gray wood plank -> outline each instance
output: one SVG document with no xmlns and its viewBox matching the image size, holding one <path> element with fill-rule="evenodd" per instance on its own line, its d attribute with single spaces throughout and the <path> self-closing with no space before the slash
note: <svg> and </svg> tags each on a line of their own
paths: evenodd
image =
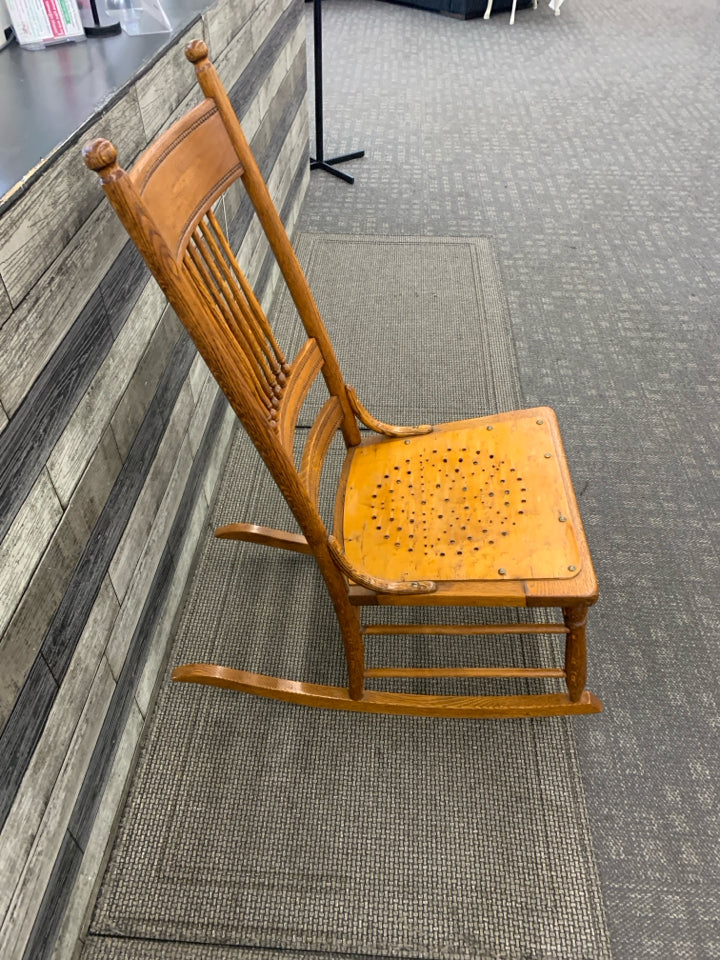
<svg viewBox="0 0 720 960">
<path fill-rule="evenodd" d="M 193 455 L 194 457 L 200 445 L 215 400 L 220 390 L 218 385 L 214 378 L 208 378 L 202 393 L 194 409 L 188 430 L 188 437 Z"/>
<path fill-rule="evenodd" d="M 122 602 L 133 572 L 146 543 L 165 491 L 194 410 L 193 396 L 188 377 L 179 393 L 162 440 L 143 487 L 136 501 L 126 527 L 110 564 L 110 575 L 115 591 Z"/>
<path fill-rule="evenodd" d="M 166 374 L 160 384 L 133 449 L 125 462 L 91 537 L 78 563 L 52 623 L 43 640 L 42 646 L 0 737 L 0 826 L 4 823 L 43 729 L 56 695 L 58 685 L 64 677 L 98 594 L 108 566 L 161 438 L 165 422 L 161 412 L 171 409 L 190 368 L 194 349 L 190 341 L 181 341 L 172 355 Z"/>
<path fill-rule="evenodd" d="M 159 448 L 147 475 L 146 481 L 136 501 L 129 519 L 109 567 L 110 576 L 117 595 L 122 602 L 139 559 L 144 550 L 166 491 L 194 410 L 194 406 L 190 384 L 186 380 L 179 394 Z"/>
<path fill-rule="evenodd" d="M 257 101 L 259 106 L 261 117 L 265 117 L 270 107 L 274 103 L 279 90 L 285 85 L 285 89 L 294 88 L 300 71 L 298 61 L 303 64 L 302 78 L 306 82 L 307 64 L 307 55 L 305 45 L 305 36 L 304 23 L 297 22 L 294 29 L 288 29 L 284 39 L 284 45 L 278 55 L 277 61 L 267 70 L 266 76 L 258 90 Z M 295 79 L 288 79 L 291 75 Z"/>
<path fill-rule="evenodd" d="M 119 677 L 141 615 L 172 526 L 192 464 L 192 455 L 187 437 L 175 453 L 174 468 L 169 476 L 165 478 L 164 494 L 159 504 L 151 525 L 145 537 L 143 547 L 131 571 L 131 578 L 124 593 L 122 605 L 107 646 L 107 657 L 115 676 Z"/>
<path fill-rule="evenodd" d="M 219 53 L 215 53 L 213 61 L 226 90 L 230 91 L 240 78 L 252 59 L 253 51 L 253 18 L 248 18 L 240 27 L 235 41 L 231 46 Z M 261 43 L 265 38 L 259 34 L 264 30 L 266 36 L 272 27 L 272 20 L 263 20 L 259 26 L 255 24 L 255 31 Z M 213 11 L 208 11 L 207 17 L 211 31 L 214 26 L 212 17 Z M 211 50 L 215 51 L 215 47 L 211 46 Z"/>
<path fill-rule="evenodd" d="M 253 138 L 253 145 L 264 162 L 262 169 L 267 180 L 276 164 L 284 143 L 292 126 L 299 107 L 305 96 L 306 70 L 305 54 L 301 50 L 295 56 L 289 70 L 283 73 L 280 83 L 276 84 L 277 75 L 273 72 L 267 76 L 267 87 L 263 87 L 257 101 L 259 105 L 267 100 L 267 106 L 262 115 L 262 120 Z"/>
<path fill-rule="evenodd" d="M 112 432 L 109 428 L 104 435 L 73 496 L 0 642 L 0 730 L 4 726 L 37 655 L 46 632 L 56 612 L 92 530 L 103 508 L 122 465 Z"/>
<path fill-rule="evenodd" d="M 64 681 L 49 713 L 46 724 L 0 835 L 0 860 L 3 864 L 3 879 L 0 888 L 0 916 L 4 916 L 28 859 L 84 707 L 90 695 L 119 606 L 110 582 L 106 577 L 81 637 Z"/>
<path fill-rule="evenodd" d="M 203 21 L 198 21 L 181 37 L 176 40 L 172 52 L 159 60 L 154 67 L 138 79 L 135 86 L 142 120 L 147 140 L 153 139 L 180 104 L 193 90 L 197 85 L 193 68 L 186 59 L 183 52 L 185 44 L 194 39 L 205 39 Z"/>
<path fill-rule="evenodd" d="M 113 414 L 158 324 L 166 303 L 164 294 L 152 279 L 146 285 L 84 396 L 79 403 L 47 461 L 47 468 L 61 502 L 67 503 Z"/>
<path fill-rule="evenodd" d="M 245 126 L 247 112 L 267 76 L 271 72 L 282 55 L 283 49 L 291 36 L 299 29 L 304 31 L 303 23 L 303 5 L 292 2 L 284 11 L 273 25 L 262 42 L 256 46 L 253 56 L 236 81 L 226 81 L 233 107 Z M 222 68 L 221 76 L 231 78 L 229 67 L 221 63 L 219 69 Z M 246 136 L 251 139 L 253 133 L 246 130 Z"/>
<path fill-rule="evenodd" d="M 166 130 L 177 120 L 181 118 L 194 107 L 203 100 L 203 94 L 199 85 L 195 82 L 184 97 L 177 105 L 171 114 L 165 116 L 155 136 L 158 136 Z M 189 66 L 188 62 L 183 55 L 181 61 Z M 192 37 L 192 30 L 190 33 L 192 39 L 198 35 L 197 29 Z"/>
<path fill-rule="evenodd" d="M 210 8 L 204 15 L 206 41 L 209 47 L 214 63 L 220 58 L 228 44 L 242 32 L 244 27 L 249 24 L 253 16 L 258 16 L 257 9 L 250 4 L 234 3 L 219 3 Z"/>
<path fill-rule="evenodd" d="M 49 880 L 72 814 L 73 809 L 105 718 L 115 687 L 115 681 L 104 657 L 100 663 L 43 815 L 42 820 L 8 907 L 0 931 L 0 956 L 13 957 L 22 956 L 31 933 Z"/>
<path fill-rule="evenodd" d="M 174 558 L 181 554 L 183 537 L 196 502 L 202 495 L 202 485 L 207 461 L 215 447 L 226 404 L 224 397 L 219 396 L 200 448 L 191 468 L 162 557 L 157 569 L 119 678 L 113 700 L 80 794 L 69 828 L 82 847 L 86 847 L 115 751 L 118 737 L 134 699 L 147 655 L 148 641 L 156 626 L 173 577 Z"/>
<path fill-rule="evenodd" d="M 47 472 L 43 470 L 5 537 L 0 543 L 0 633 L 5 630 L 36 567 L 62 516 L 62 509 Z"/>
<path fill-rule="evenodd" d="M 155 621 L 162 606 L 162 597 L 172 574 L 172 557 L 170 551 L 166 551 L 157 570 L 143 613 L 117 684 L 74 808 L 68 829 L 81 847 L 86 848 L 112 764 L 117 751 L 119 736 L 134 703 L 134 694 L 147 652 L 147 639 L 153 630 Z"/>
<path fill-rule="evenodd" d="M 157 687 L 160 682 L 172 645 L 172 631 L 181 608 L 185 589 L 197 548 L 202 536 L 209 533 L 207 526 L 209 508 L 204 495 L 199 495 L 189 518 L 182 518 L 183 539 L 176 560 L 172 578 L 163 601 L 162 611 L 158 619 L 149 644 L 147 658 L 134 695 L 136 703 L 144 718 L 148 715 Z"/>
<path fill-rule="evenodd" d="M 310 171 L 306 158 L 302 153 L 296 154 L 296 168 L 288 191 L 281 203 L 278 195 L 281 219 L 289 235 L 292 239 L 309 183 Z M 272 307 L 273 299 L 277 292 L 277 284 L 284 282 L 279 278 L 277 262 L 269 251 L 258 273 L 255 288 L 264 309 L 269 313 Z M 303 111 L 299 111 L 292 129 L 297 130 L 298 142 L 307 143 L 306 122 Z M 286 331 L 275 329 L 282 346 Z M 294 149 L 289 135 L 283 150 Z"/>
<path fill-rule="evenodd" d="M 165 370 L 170 356 L 180 338 L 185 336 L 184 329 L 171 308 L 167 306 L 121 399 L 111 419 L 111 425 L 121 456 L 125 457 L 132 444 Z"/>
<path fill-rule="evenodd" d="M 224 57 L 219 58 L 216 64 L 219 73 L 229 92 L 233 107 L 241 119 L 246 137 L 251 143 L 254 155 L 259 158 L 269 139 L 268 135 L 255 140 L 267 109 L 269 76 L 274 75 L 271 82 L 277 91 L 287 70 L 286 45 L 294 51 L 301 50 L 303 64 L 305 64 L 304 23 L 299 5 L 293 5 L 281 11 L 274 23 L 270 18 L 250 24 L 252 43 L 244 44 L 235 40 Z M 225 196 L 228 221 L 237 218 L 238 211 L 242 208 L 241 228 L 236 227 L 233 239 L 236 247 L 252 221 L 253 210 L 240 181 L 230 187 Z M 266 175 L 269 168 L 260 164 Z M 298 72 L 295 64 L 292 71 Z"/>
<path fill-rule="evenodd" d="M 68 831 L 64 836 L 29 937 L 21 960 L 45 960 L 49 955 L 56 937 L 68 893 L 81 870 L 83 859 L 83 852 Z M 64 960 L 71 960 L 71 955 Z"/>
<path fill-rule="evenodd" d="M 151 275 L 135 245 L 128 240 L 121 252 L 100 283 L 100 291 L 105 304 L 113 336 L 117 337 L 125 322 Z"/>
<path fill-rule="evenodd" d="M 4 824 L 18 789 L 38 741 L 57 692 L 57 685 L 43 657 L 36 657 L 23 687 L 16 701 L 11 715 L 0 736 L 0 827 Z"/>
<path fill-rule="evenodd" d="M 112 339 L 101 296 L 97 292 L 90 300 L 33 386 L 29 394 L 0 436 L 0 539 L 4 536 L 42 469 L 53 447 L 111 345 Z"/>
<path fill-rule="evenodd" d="M 124 246 L 126 235 L 114 212 L 107 203 L 101 203 L 86 221 L 48 271 L 41 277 L 0 330 L 0 401 L 11 418 L 29 390 L 57 349 L 60 343 L 96 290 L 102 278 Z"/>
<path fill-rule="evenodd" d="M 189 370 L 194 353 L 193 343 L 188 339 L 177 342 L 136 439 L 126 459 L 74 573 L 49 630 L 43 640 L 41 653 L 58 681 L 63 677 L 102 582 L 154 458 L 166 426 L 167 411 L 172 409 Z"/>
<path fill-rule="evenodd" d="M 12 311 L 12 305 L 7 291 L 0 278 L 0 327 L 3 324 Z"/>
<path fill-rule="evenodd" d="M 239 428 L 239 422 L 232 408 L 225 402 L 225 407 L 219 406 L 219 411 L 213 411 L 210 418 L 210 425 L 213 421 L 213 417 L 219 417 L 220 423 L 217 441 L 213 446 L 209 454 L 205 475 L 203 479 L 203 490 L 205 498 L 210 505 L 213 501 L 216 485 L 221 473 L 229 448 L 230 442 L 235 430 Z M 221 405 L 223 398 L 218 397 L 218 401 Z M 197 456 L 201 456 L 200 450 Z"/>
<path fill-rule="evenodd" d="M 82 861 L 82 865 L 74 884 L 60 884 L 65 895 L 65 907 L 49 960 L 68 960 L 73 957 L 78 942 L 86 932 L 95 898 L 109 852 L 108 848 L 117 816 L 122 807 L 143 727 L 143 716 L 136 705 L 131 705 L 125 726 L 121 734 L 116 754 L 104 788 L 97 815 L 93 823 Z M 28 945 L 33 944 L 35 929 Z"/>
<path fill-rule="evenodd" d="M 190 384 L 194 399 L 197 404 L 198 400 L 206 382 L 212 376 L 202 356 L 198 353 L 192 365 L 189 376 Z"/>
<path fill-rule="evenodd" d="M 96 176 L 84 167 L 78 145 L 66 149 L 39 180 L 0 218 L 0 275 L 13 305 L 17 307 L 41 276 L 61 253 L 99 204 L 106 204 Z M 132 88 L 126 96 L 110 109 L 83 137 L 83 142 L 102 135 L 113 141 L 125 159 L 133 159 L 145 143 L 139 105 Z"/>
</svg>

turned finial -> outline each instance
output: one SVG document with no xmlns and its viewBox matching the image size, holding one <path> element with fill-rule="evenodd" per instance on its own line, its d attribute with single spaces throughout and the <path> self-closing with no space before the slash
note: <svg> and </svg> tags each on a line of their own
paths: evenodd
<svg viewBox="0 0 720 960">
<path fill-rule="evenodd" d="M 208 57 L 208 48 L 206 43 L 200 39 L 196 39 L 189 42 L 185 48 L 185 53 L 186 57 L 191 63 L 196 64 Z"/>
<path fill-rule="evenodd" d="M 82 150 L 82 154 L 87 167 L 99 173 L 105 169 L 116 164 L 117 160 L 117 150 L 113 144 L 108 140 L 103 138 L 99 138 L 85 144 Z"/>
</svg>

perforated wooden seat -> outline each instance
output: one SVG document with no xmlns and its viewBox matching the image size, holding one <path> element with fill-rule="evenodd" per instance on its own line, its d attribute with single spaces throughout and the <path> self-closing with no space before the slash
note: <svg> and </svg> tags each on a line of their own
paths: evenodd
<svg viewBox="0 0 720 960">
<path fill-rule="evenodd" d="M 597 587 L 554 413 L 546 407 L 436 426 L 397 427 L 384 424 L 369 413 L 345 381 L 310 290 L 231 105 L 200 40 L 187 47 L 206 99 L 162 134 L 127 173 L 118 165 L 116 149 L 106 140 L 96 140 L 83 149 L 87 165 L 98 172 L 109 199 L 235 410 L 296 518 L 301 535 L 238 521 L 215 531 L 222 539 L 247 541 L 314 556 L 332 599 L 348 667 L 348 688 L 316 685 L 249 673 L 232 665 L 188 664 L 173 671 L 176 680 L 204 683 L 314 706 L 359 711 L 471 717 L 523 716 L 598 712 L 602 704 L 586 690 L 585 624 L 587 609 L 597 599 Z M 563 667 L 466 667 L 418 668 L 411 665 L 366 669 L 363 637 L 384 633 L 426 634 L 559 633 L 567 638 Z M 213 205 L 238 178 L 245 186 L 298 310 L 307 338 L 292 363 L 285 355 L 214 214 Z M 539 606 L 563 608 L 563 623 L 480 623 L 462 627 L 442 623 L 362 624 L 360 607 L 399 604 L 410 606 Z M 564 679 L 568 691 L 494 696 L 409 694 L 365 689 L 365 679 L 384 677 L 493 678 Z M 339 430 L 348 453 L 337 490 L 334 531 L 329 533 L 318 511 L 318 491 L 325 456 Z M 329 395 L 307 435 L 299 469 L 295 465 L 296 420 L 313 383 L 321 374 Z M 359 423 L 373 432 L 362 441 Z"/>
<path fill-rule="evenodd" d="M 574 529 L 568 500 L 572 493 L 552 411 L 545 407 L 533 410 L 436 427 L 430 434 L 408 439 L 373 439 L 351 450 L 345 493 L 342 537 L 348 561 L 389 580 L 428 579 L 436 581 L 574 579 L 586 561 Z"/>
</svg>

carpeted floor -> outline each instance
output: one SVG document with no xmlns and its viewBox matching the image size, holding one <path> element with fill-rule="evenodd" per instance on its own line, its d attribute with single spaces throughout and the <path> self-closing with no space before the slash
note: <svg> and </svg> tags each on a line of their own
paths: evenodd
<svg viewBox="0 0 720 960">
<path fill-rule="evenodd" d="M 435 423 L 517 408 L 521 402 L 514 347 L 499 265 L 492 245 L 486 238 L 346 236 L 303 234 L 296 247 L 313 275 L 313 292 L 338 356 L 342 357 L 343 374 L 360 396 L 370 398 L 380 418 L 388 422 Z M 294 319 L 287 293 L 279 307 L 283 329 Z M 299 424 L 309 426 L 315 413 L 315 408 L 302 414 Z M 294 322 L 294 347 L 299 347 L 301 333 Z"/>
<path fill-rule="evenodd" d="M 605 714 L 574 726 L 615 960 L 716 960 L 720 955 L 720 634 L 717 601 L 720 585 L 719 476 L 720 171 L 717 152 L 720 117 L 720 21 L 716 0 L 567 0 L 556 18 L 540 0 L 538 10 L 524 10 L 510 28 L 507 13 L 467 23 L 373 0 L 323 0 L 326 155 L 364 148 L 368 156 L 343 167 L 357 177 L 353 188 L 315 172 L 301 227 L 311 231 L 487 236 L 494 242 L 509 306 L 524 404 L 549 403 L 558 413 L 601 588 L 601 600 L 592 612 L 591 688 L 604 698 Z"/>
<path fill-rule="evenodd" d="M 439 958 L 579 958 L 603 960 L 610 957 L 570 719 L 561 718 L 483 722 L 325 713 L 200 687 L 176 686 L 165 682 L 155 710 L 91 926 L 85 958 L 265 957 L 267 951 L 310 951 L 310 955 Z M 374 405 L 399 366 L 406 343 L 415 348 L 413 376 L 389 398 L 392 415 L 413 423 L 430 411 L 455 416 L 458 402 L 466 415 L 516 405 L 518 386 L 508 316 L 492 246 L 485 240 L 301 236 L 298 247 L 341 356 Z M 171 661 L 208 660 L 315 682 L 344 683 L 343 656 L 328 597 L 311 558 L 208 538 L 197 567 Z M 288 515 L 249 442 L 238 434 L 222 480 L 212 524 L 241 519 L 284 525 Z M 378 638 L 368 652 L 368 662 L 475 662 L 477 638 L 444 641 L 439 655 L 425 638 Z M 489 644 L 488 658 L 529 666 L 562 661 L 557 637 L 505 637 Z M 464 336 L 441 322 L 446 311 L 462 317 Z M 291 312 L 287 297 L 281 307 L 281 330 Z M 452 376 L 433 378 L 440 361 Z M 423 353 L 417 347 L 435 337 L 438 343 Z M 365 357 L 378 356 L 377 366 L 369 371 Z"/>
</svg>

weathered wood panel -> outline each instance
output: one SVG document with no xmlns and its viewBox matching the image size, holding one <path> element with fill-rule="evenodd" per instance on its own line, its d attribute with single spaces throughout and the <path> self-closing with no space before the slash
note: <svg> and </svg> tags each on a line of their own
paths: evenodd
<svg viewBox="0 0 720 960">
<path fill-rule="evenodd" d="M 150 273 L 141 256 L 132 242 L 128 241 L 100 283 L 100 290 L 107 312 L 113 336 L 117 337 L 131 311 L 150 278 Z"/>
<path fill-rule="evenodd" d="M 196 404 L 188 430 L 188 437 L 192 453 L 196 455 L 204 434 L 214 402 L 220 389 L 212 377 L 206 381 L 203 390 Z"/>
<path fill-rule="evenodd" d="M 152 578 L 167 544 L 168 537 L 193 463 L 188 441 L 186 437 L 177 455 L 177 462 L 168 483 L 166 493 L 163 498 L 134 572 L 121 613 L 109 642 L 107 655 L 116 676 L 120 676 L 123 666 L 148 595 L 152 588 Z"/>
<path fill-rule="evenodd" d="M 211 53 L 214 57 L 213 61 L 220 77 L 227 90 L 231 91 L 238 82 L 252 60 L 255 49 L 253 42 L 253 21 L 249 20 L 240 26 L 235 38 L 235 43 L 219 52 L 214 53 L 214 47 L 210 46 Z M 266 34 L 271 31 L 273 25 L 266 21 L 263 29 Z"/>
<path fill-rule="evenodd" d="M 91 297 L 101 298 L 96 288 L 124 245 L 125 239 L 122 229 L 113 211 L 104 203 L 98 206 L 53 264 L 52 268 L 34 286 L 0 330 L 0 401 L 8 415 L 12 417 L 36 380 L 51 360 L 64 338 Z"/>
<path fill-rule="evenodd" d="M 109 581 L 105 580 L 84 630 L 66 678 L 50 711 L 46 725 L 11 808 L 5 828 L 0 836 L 0 861 L 4 864 L 0 884 L 0 916 L 4 916 L 19 881 L 50 798 L 83 708 L 89 696 L 119 606 Z"/>
<path fill-rule="evenodd" d="M 146 285 L 125 323 L 96 373 L 87 391 L 77 405 L 65 429 L 47 460 L 47 467 L 60 500 L 67 503 L 109 422 L 140 360 L 165 307 L 165 300 L 155 281 L 149 281 Z"/>
<path fill-rule="evenodd" d="M 66 888 L 71 885 L 81 870 L 84 860 L 84 853 L 68 831 L 64 836 L 30 934 L 21 960 L 45 960 L 52 949 L 55 936 L 59 923 L 56 919 L 57 914 L 64 906 Z M 76 960 L 77 952 L 65 954 L 65 960 Z"/>
<path fill-rule="evenodd" d="M 200 490 L 192 511 L 188 517 L 183 516 L 183 531 L 184 539 L 178 553 L 174 558 L 174 572 L 166 593 L 158 620 L 149 640 L 147 658 L 134 695 L 135 702 L 144 717 L 148 715 L 155 692 L 162 679 L 162 673 L 170 651 L 170 640 L 182 602 L 187 580 L 196 552 L 196 546 L 206 528 L 209 509 L 205 496 Z M 227 452 L 227 445 L 223 446 L 224 437 L 218 435 L 218 445 L 223 454 Z"/>
<path fill-rule="evenodd" d="M 152 699 L 199 536 L 236 419 L 136 253 L 114 221 L 96 183 L 71 151 L 59 154 L 51 168 L 6 213 L 0 225 L 0 858 L 12 867 L 0 879 L 0 933 L 3 945 L 29 960 L 53 956 L 67 960 L 83 924 L 145 714 Z M 181 49 L 186 38 L 210 36 L 219 68 L 248 113 L 250 139 L 285 216 L 298 208 L 292 191 L 303 191 L 307 182 L 307 119 L 304 112 L 303 5 L 294 0 L 221 0 L 200 25 L 196 24 L 86 135 L 108 135 L 118 144 L 123 164 L 128 166 L 148 136 L 164 128 L 199 95 Z M 230 212 L 245 265 L 266 283 L 271 276 L 257 229 L 222 199 L 216 212 L 224 225 Z M 38 513 L 45 492 L 54 508 Z M 104 697 L 98 697 L 99 672 L 105 675 Z"/>
<path fill-rule="evenodd" d="M 194 401 L 197 403 L 206 382 L 212 376 L 201 355 L 198 353 L 192 365 L 189 376 L 189 381 Z"/>
<path fill-rule="evenodd" d="M 199 450 L 197 458 L 203 457 L 206 466 L 203 481 L 203 493 L 208 504 L 212 503 L 217 481 L 220 475 L 225 459 L 230 440 L 234 432 L 238 427 L 237 417 L 222 394 L 216 398 L 213 410 L 209 419 L 211 426 L 215 421 L 219 421 L 218 436 L 217 444 L 208 451 Z"/>
<path fill-rule="evenodd" d="M 21 955 L 31 934 L 35 920 L 54 867 L 76 799 L 115 689 L 115 683 L 107 661 L 103 659 L 95 675 L 90 692 L 79 719 L 36 835 L 0 930 L 0 956 L 14 957 Z"/>
<path fill-rule="evenodd" d="M 194 406 L 189 383 L 186 381 L 181 389 L 152 465 L 142 489 L 138 496 L 117 548 L 109 566 L 109 574 L 118 598 L 123 601 L 138 562 L 147 544 L 160 506 L 166 494 L 171 477 L 193 414 Z"/>
<path fill-rule="evenodd" d="M 53 533 L 61 519 L 62 509 L 47 472 L 43 470 L 22 506 L 7 534 L 0 544 L 0 632 L 4 630 L 11 618 Z"/>
<path fill-rule="evenodd" d="M 251 141 L 251 145 L 263 175 L 269 178 L 305 97 L 305 76 L 303 71 L 298 70 L 296 75 L 286 79 L 278 92 L 277 103 L 273 105 L 271 114 L 259 127 Z M 238 248 L 249 227 L 253 217 L 252 207 L 246 195 L 235 193 L 231 188 L 226 198 L 226 207 L 230 221 L 228 227 L 228 238 L 234 248 Z M 231 200 L 239 200 L 235 206 L 231 206 Z"/>
<path fill-rule="evenodd" d="M 102 195 L 97 186 L 77 162 L 77 146 L 62 153 L 50 169 L 14 204 L 0 221 L 0 274 L 12 305 L 16 308 L 39 279 L 72 241 L 82 226 L 101 202 Z M 138 100 L 132 91 L 105 114 L 84 136 L 84 141 L 103 135 L 114 141 L 128 159 L 135 157 L 145 142 Z"/>
<path fill-rule="evenodd" d="M 0 436 L 0 539 L 4 536 L 46 462 L 82 394 L 88 389 L 93 373 L 110 348 L 112 338 L 101 296 L 97 291 L 89 300 L 58 349 L 44 369 L 20 408 Z"/>
<path fill-rule="evenodd" d="M 180 391 L 191 361 L 187 343 L 181 342 L 171 356 L 168 367 L 129 454 L 123 465 L 106 504 L 78 564 L 71 582 L 41 648 L 43 656 L 58 681 L 62 679 L 92 605 L 133 509 L 163 437 L 167 413 Z"/>
<path fill-rule="evenodd" d="M 12 311 L 12 305 L 6 289 L 0 278 L 0 328 Z"/>
<path fill-rule="evenodd" d="M 49 953 L 51 960 L 66 960 L 73 956 L 77 942 L 83 933 L 89 920 L 89 913 L 103 869 L 107 851 L 115 821 L 126 791 L 128 778 L 133 766 L 143 724 L 143 715 L 136 705 L 131 705 L 128 717 L 120 738 L 115 757 L 88 840 L 86 850 L 82 852 L 82 869 L 72 861 L 58 859 L 59 864 L 58 877 L 52 876 L 47 889 L 56 894 L 41 906 L 33 933 L 25 952 L 31 956 L 41 957 L 40 945 L 45 946 L 44 955 Z M 71 834 L 66 834 L 70 842 L 79 850 Z M 51 952 L 47 949 L 47 944 L 53 945 Z"/>
<path fill-rule="evenodd" d="M 168 56 L 163 58 L 143 76 L 138 79 L 136 86 L 138 102 L 146 138 L 149 142 L 158 134 L 168 119 L 188 96 L 197 96 L 197 84 L 192 70 L 188 69 L 187 61 L 181 56 Z M 201 21 L 195 24 L 178 39 L 176 50 L 181 51 L 186 44 L 193 39 L 205 39 L 203 22 Z M 124 151 L 120 155 L 124 166 L 126 162 Z"/>
<path fill-rule="evenodd" d="M 255 12 L 252 0 L 241 0 L 231 4 L 219 4 L 209 10 L 205 17 L 206 42 L 215 61 L 219 59 L 228 45 L 232 42 L 235 47 L 245 26 L 251 24 Z M 277 15 L 265 8 L 263 19 L 269 22 Z"/>
<path fill-rule="evenodd" d="M 164 308 L 161 317 L 116 409 L 111 418 L 111 427 L 121 454 L 124 459 L 133 443 L 137 432 L 152 401 L 169 359 L 181 338 L 185 337 L 182 326 L 172 310 L 163 300 Z"/>
<path fill-rule="evenodd" d="M 95 739 L 94 749 L 69 823 L 68 829 L 82 849 L 86 848 L 106 781 L 115 756 L 118 740 L 118 732 L 123 729 L 131 707 L 134 702 L 134 693 L 143 668 L 147 651 L 147 639 L 153 628 L 162 606 L 162 596 L 172 575 L 172 557 L 170 552 L 164 552 L 137 630 L 134 636 L 122 671 L 118 679 L 101 729 Z"/>
<path fill-rule="evenodd" d="M 63 597 L 89 536 L 105 504 L 122 465 L 112 432 L 107 430 L 89 464 L 37 569 L 0 642 L 0 730 L 4 726 L 41 646 L 42 641 Z"/>
<path fill-rule="evenodd" d="M 234 83 L 228 83 L 223 72 L 227 69 L 222 57 L 218 68 L 222 79 L 229 87 L 231 101 L 234 109 L 244 124 L 246 135 L 250 141 L 255 131 L 247 125 L 250 118 L 246 116 L 262 84 L 283 54 L 284 48 L 291 36 L 298 30 L 305 31 L 302 23 L 303 9 L 301 4 L 291 3 L 284 11 L 269 30 L 261 45 L 256 45 L 255 50 L 248 64 Z"/>
</svg>

